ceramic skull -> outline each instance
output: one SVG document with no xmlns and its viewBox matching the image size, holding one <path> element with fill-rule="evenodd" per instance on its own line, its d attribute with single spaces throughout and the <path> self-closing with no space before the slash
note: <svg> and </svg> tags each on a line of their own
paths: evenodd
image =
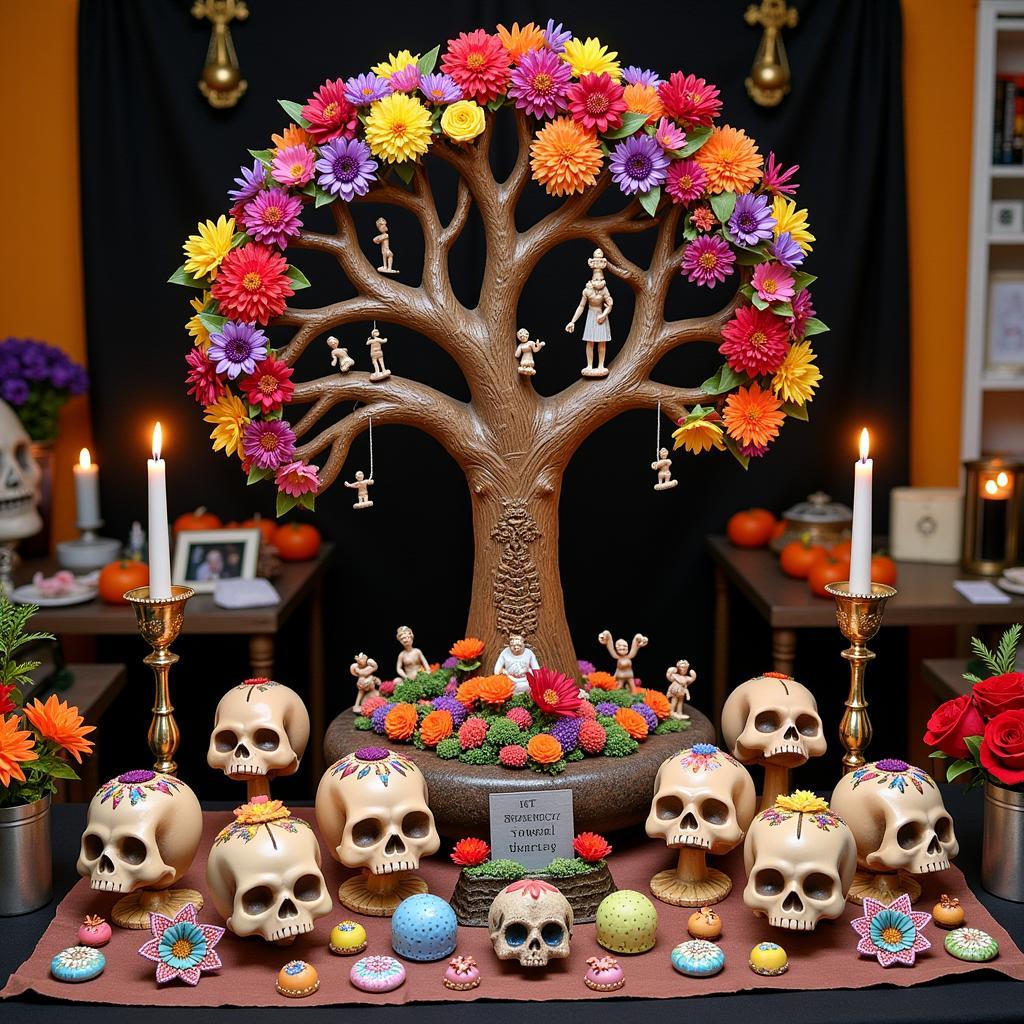
<svg viewBox="0 0 1024 1024">
<path fill-rule="evenodd" d="M 293 774 L 297 769 L 309 738 L 310 722 L 307 710 L 300 696 L 288 687 L 268 679 L 252 678 L 227 691 L 217 706 L 207 757 L 209 765 L 236 779 L 257 776 L 270 777 Z"/>
<path fill-rule="evenodd" d="M 381 747 L 365 747 L 343 757 L 328 768 L 318 786 L 315 804 L 318 825 L 335 858 L 346 866 L 360 868 L 377 875 L 416 870 L 421 858 L 437 851 L 441 844 L 429 806 L 426 780 L 413 762 L 397 752 Z"/>
<path fill-rule="evenodd" d="M 7 403 L 0 399 L 0 542 L 20 540 L 34 535 L 42 529 L 42 521 L 37 509 L 39 498 L 38 490 L 42 472 L 31 450 L 31 441 L 19 418 Z"/>
<path fill-rule="evenodd" d="M 798 791 L 790 795 L 779 797 L 775 804 L 756 816 L 747 833 L 744 848 L 744 858 L 748 879 L 743 894 L 744 903 L 758 916 L 766 917 L 772 926 L 801 931 L 813 931 L 819 919 L 840 917 L 856 868 L 856 844 L 851 830 L 824 800 L 807 791 Z"/>
<path fill-rule="evenodd" d="M 89 878 L 93 890 L 127 893 L 142 889 L 164 889 L 174 884 L 189 869 L 199 845 L 202 829 L 202 813 L 198 799 L 190 788 L 176 777 L 148 770 L 135 770 L 123 773 L 100 787 L 90 802 L 86 828 L 82 836 L 77 868 L 80 875 Z"/>
<path fill-rule="evenodd" d="M 321 858 L 319 844 L 310 824 L 292 814 L 280 801 L 258 796 L 235 811 L 235 820 L 216 835 L 207 862 L 207 880 L 214 903 L 230 931 L 242 937 L 258 934 L 266 941 L 289 945 L 297 936 L 312 931 L 315 920 L 331 912 L 332 900 L 320 868 Z"/>
<path fill-rule="evenodd" d="M 693 847 L 714 855 L 724 854 L 739 844 L 754 815 L 756 804 L 755 790 L 749 771 L 734 758 L 712 744 L 701 743 L 677 753 L 662 763 L 655 781 L 655 790 L 646 824 L 647 836 L 663 839 L 669 847 Z"/>
<path fill-rule="evenodd" d="M 945 808 L 938 786 L 926 772 L 899 759 L 882 759 L 844 775 L 835 788 L 831 802 L 833 809 L 845 819 L 855 837 L 859 865 L 874 872 L 908 871 L 912 874 L 923 874 L 946 869 L 959 850 L 951 816 Z"/>
<path fill-rule="evenodd" d="M 815 699 L 810 690 L 790 677 L 777 673 L 766 673 L 740 685 L 729 695 L 722 709 L 721 724 L 725 743 L 735 757 L 744 764 L 771 763 L 788 768 L 799 767 L 811 757 L 821 756 L 826 751 L 826 741 Z"/>
<path fill-rule="evenodd" d="M 551 959 L 569 957 L 574 917 L 572 908 L 565 896 L 553 885 L 536 879 L 524 879 L 506 886 L 494 899 L 489 910 L 488 924 L 492 945 L 497 958 L 504 960 L 518 960 L 523 967 L 545 967 Z"/>
</svg>

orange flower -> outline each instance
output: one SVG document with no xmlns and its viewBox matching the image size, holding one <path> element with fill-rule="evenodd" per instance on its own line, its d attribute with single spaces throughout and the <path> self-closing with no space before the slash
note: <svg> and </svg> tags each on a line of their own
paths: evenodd
<svg viewBox="0 0 1024 1024">
<path fill-rule="evenodd" d="M 584 832 L 577 835 L 573 842 L 573 847 L 578 856 L 585 861 L 593 863 L 605 858 L 611 854 L 612 848 L 605 838 L 599 834 L 591 832 Z"/>
<path fill-rule="evenodd" d="M 414 706 L 408 703 L 399 703 L 394 706 L 385 717 L 385 730 L 388 737 L 395 740 L 408 740 L 413 734 L 418 723 L 418 716 Z"/>
<path fill-rule="evenodd" d="M 741 194 L 749 192 L 762 176 L 762 158 L 755 143 L 741 130 L 724 125 L 714 129 L 707 141 L 695 155 L 696 160 L 708 176 L 707 191 L 712 194 L 727 191 L 732 191 Z"/>
<path fill-rule="evenodd" d="M 649 114 L 646 124 L 655 124 L 665 112 L 656 89 L 652 86 L 639 83 L 625 86 L 623 96 L 629 112 Z"/>
<path fill-rule="evenodd" d="M 616 722 L 633 738 L 639 740 L 644 739 L 648 734 L 649 728 L 646 720 L 637 712 L 629 708 L 619 708 L 616 712 L 614 717 Z"/>
<path fill-rule="evenodd" d="M 271 139 L 274 145 L 275 154 L 285 149 L 299 145 L 305 145 L 311 148 L 313 144 L 307 132 L 297 125 L 292 123 L 287 126 L 281 134 L 272 134 Z"/>
<path fill-rule="evenodd" d="M 506 675 L 494 675 L 486 677 L 482 677 L 477 680 L 476 695 L 481 703 L 495 705 L 503 704 L 514 695 L 514 682 Z"/>
<path fill-rule="evenodd" d="M 455 696 L 458 701 L 466 708 L 470 710 L 474 708 L 477 698 L 477 688 L 480 681 L 480 677 L 475 677 L 461 683 L 458 687 Z"/>
<path fill-rule="evenodd" d="M 451 735 L 453 727 L 453 721 L 450 711 L 439 709 L 430 712 L 423 719 L 420 725 L 420 736 L 427 747 L 435 747 L 442 740 Z"/>
<path fill-rule="evenodd" d="M 30 731 L 18 729 L 19 719 L 13 715 L 8 718 L 0 717 L 0 786 L 9 787 L 12 778 L 24 782 L 26 777 L 21 767 L 21 763 L 37 760 L 38 755 L 34 748 L 35 738 Z"/>
<path fill-rule="evenodd" d="M 450 856 L 452 861 L 459 866 L 468 867 L 477 866 L 487 860 L 490 854 L 490 847 L 485 841 L 475 837 L 468 837 L 459 840 L 454 846 Z"/>
<path fill-rule="evenodd" d="M 660 721 L 666 719 L 670 713 L 670 705 L 666 696 L 659 691 L 649 689 L 644 691 L 643 701 L 652 710 Z"/>
<path fill-rule="evenodd" d="M 516 21 L 509 30 L 499 23 L 497 27 L 497 33 L 509 55 L 513 63 L 517 63 L 526 53 L 539 49 L 544 46 L 546 42 L 543 30 L 531 22 L 521 28 Z"/>
<path fill-rule="evenodd" d="M 532 759 L 539 764 L 552 764 L 562 759 L 563 751 L 560 743 L 552 735 L 541 733 L 530 738 L 527 747 L 527 752 Z"/>
<path fill-rule="evenodd" d="M 619 688 L 618 680 L 611 674 L 600 670 L 596 670 L 588 674 L 586 678 L 592 689 L 607 691 L 614 690 Z"/>
<path fill-rule="evenodd" d="M 454 643 L 449 651 L 450 655 L 463 662 L 470 662 L 477 661 L 483 653 L 485 646 L 483 642 L 477 638 L 473 637 L 467 637 Z"/>
<path fill-rule="evenodd" d="M 44 705 L 37 699 L 30 705 L 26 705 L 23 710 L 26 718 L 44 739 L 52 741 L 69 753 L 81 764 L 81 754 L 89 754 L 93 748 L 92 741 L 84 739 L 85 735 L 93 731 L 96 726 L 83 726 L 83 717 L 78 714 L 78 709 L 58 700 L 55 694 L 50 696 Z"/>
<path fill-rule="evenodd" d="M 595 134 L 588 131 L 567 116 L 561 116 L 547 123 L 537 134 L 531 146 L 531 166 L 534 179 L 544 186 L 549 195 L 560 196 L 583 191 L 595 182 L 603 160 L 600 145 Z"/>
<path fill-rule="evenodd" d="M 780 411 L 783 402 L 769 391 L 762 391 L 756 380 L 747 387 L 741 387 L 727 399 L 723 414 L 723 420 L 729 436 L 745 445 L 767 446 L 776 436 L 786 415 Z"/>
</svg>

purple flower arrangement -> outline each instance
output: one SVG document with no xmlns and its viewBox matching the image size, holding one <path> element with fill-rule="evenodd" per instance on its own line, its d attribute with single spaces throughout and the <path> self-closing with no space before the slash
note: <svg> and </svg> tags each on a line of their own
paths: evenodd
<svg viewBox="0 0 1024 1024">
<path fill-rule="evenodd" d="M 51 441 L 57 436 L 57 423 L 60 410 L 69 397 L 85 393 L 89 384 L 87 372 L 58 348 L 33 339 L 6 338 L 0 342 L 0 397 L 11 405 L 31 438 L 37 441 Z"/>
</svg>

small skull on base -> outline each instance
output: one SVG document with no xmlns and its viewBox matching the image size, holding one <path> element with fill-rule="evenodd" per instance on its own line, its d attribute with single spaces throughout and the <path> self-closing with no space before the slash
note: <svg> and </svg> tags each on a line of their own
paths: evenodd
<svg viewBox="0 0 1024 1024">
<path fill-rule="evenodd" d="M 569 957 L 574 917 L 572 908 L 565 896 L 554 885 L 535 879 L 524 879 L 506 886 L 494 899 L 489 910 L 488 924 L 492 945 L 496 956 L 503 960 L 518 960 L 522 967 L 546 967 L 550 960 Z"/>
</svg>

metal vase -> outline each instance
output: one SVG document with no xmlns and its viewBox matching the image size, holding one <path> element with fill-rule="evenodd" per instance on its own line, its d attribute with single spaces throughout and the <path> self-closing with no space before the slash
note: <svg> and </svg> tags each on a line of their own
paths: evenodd
<svg viewBox="0 0 1024 1024">
<path fill-rule="evenodd" d="M 47 904 L 52 896 L 51 820 L 50 815 L 51 799 L 49 795 L 29 804 L 0 808 L 0 916 L 13 916 L 31 912 Z"/>
<path fill-rule="evenodd" d="M 985 786 L 981 878 L 984 888 L 998 897 L 1017 902 L 1024 902 L 1024 792 L 1008 789 L 986 782 Z"/>
</svg>

